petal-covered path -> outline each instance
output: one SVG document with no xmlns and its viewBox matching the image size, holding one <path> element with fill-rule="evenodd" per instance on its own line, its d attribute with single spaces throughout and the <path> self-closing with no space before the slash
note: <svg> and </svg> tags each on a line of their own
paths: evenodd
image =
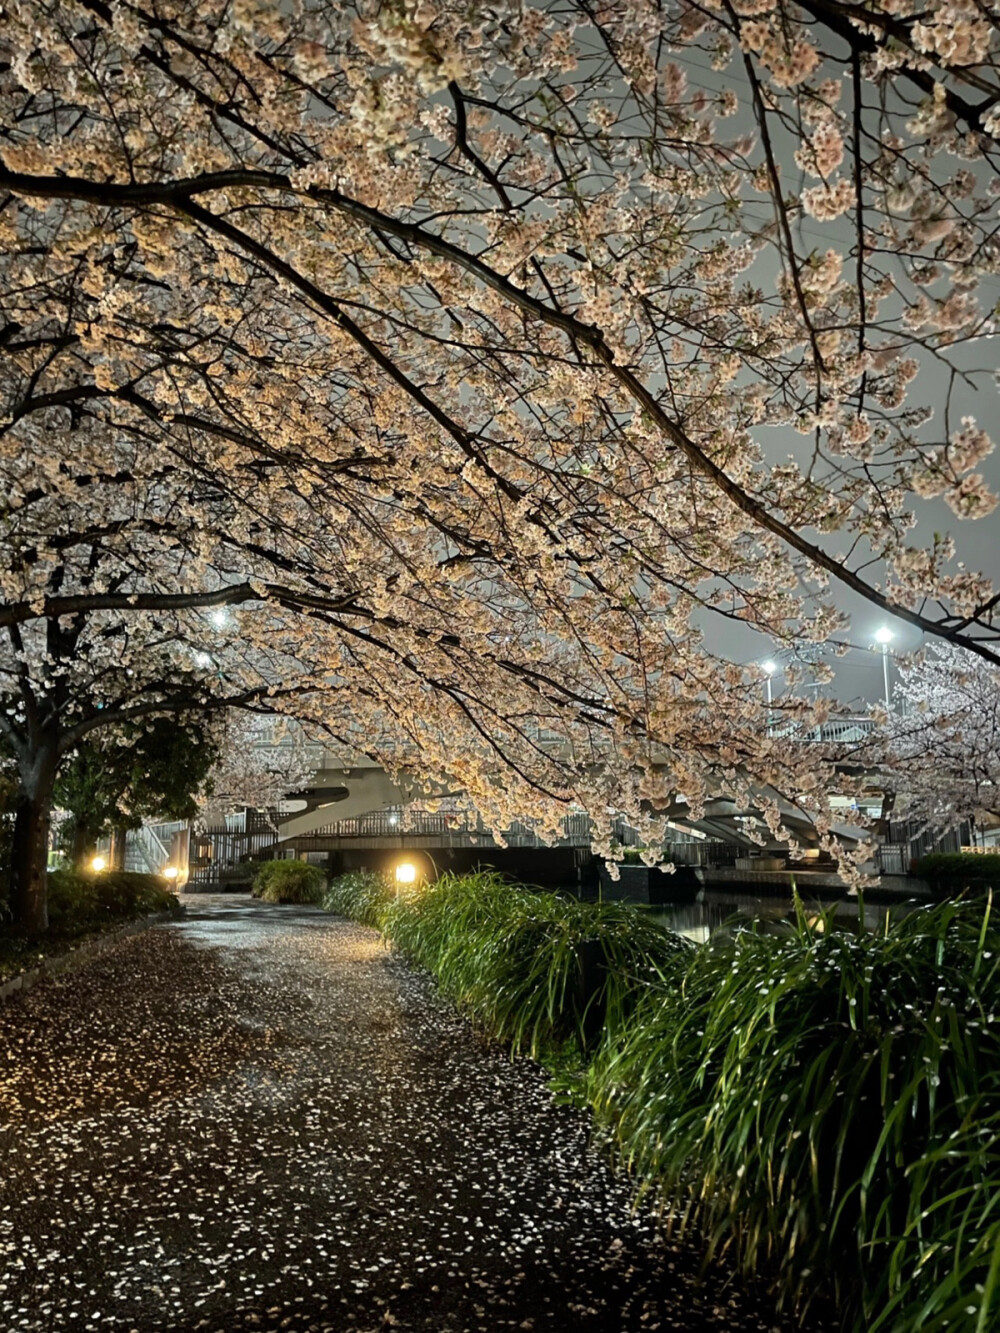
<svg viewBox="0 0 1000 1333">
<path fill-rule="evenodd" d="M 375 933 L 310 909 L 263 907 L 241 898 L 190 899 L 186 920 L 133 937 L 74 975 L 51 981 L 0 1006 L 0 1328 L 7 1330 L 377 1330 L 740 1330 L 788 1329 L 767 1301 L 718 1275 L 699 1283 L 697 1253 L 658 1239 L 647 1215 L 631 1210 L 629 1190 L 589 1148 L 586 1117 L 553 1103 L 539 1069 L 486 1047 L 419 976 L 389 954 Z"/>
</svg>

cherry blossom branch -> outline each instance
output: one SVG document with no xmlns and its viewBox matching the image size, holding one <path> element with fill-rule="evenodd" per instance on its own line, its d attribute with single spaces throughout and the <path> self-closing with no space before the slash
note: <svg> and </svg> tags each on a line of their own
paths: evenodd
<svg viewBox="0 0 1000 1333">
<path fill-rule="evenodd" d="M 778 537 L 813 564 L 880 609 L 935 636 L 964 645 L 987 660 L 1000 662 L 1000 656 L 983 641 L 967 636 L 890 599 L 772 513 L 756 498 L 729 477 L 667 414 L 630 369 L 618 363 L 601 330 L 561 310 L 555 310 L 517 286 L 474 255 L 415 224 L 402 221 L 333 190 L 313 188 L 305 194 L 371 227 L 378 227 L 404 241 L 456 264 L 515 306 L 588 348 L 695 468 L 760 527 Z M 97 184 L 80 179 L 30 177 L 0 169 L 0 185 L 27 197 L 57 197 L 120 206 L 157 203 L 170 205 L 246 250 L 297 287 L 337 322 L 442 428 L 514 498 L 520 498 L 520 492 L 494 473 L 468 435 L 365 334 L 326 293 L 250 236 L 193 202 L 194 196 L 240 186 L 295 192 L 291 179 L 278 173 L 253 171 L 211 173 L 165 184 L 131 185 Z"/>
</svg>

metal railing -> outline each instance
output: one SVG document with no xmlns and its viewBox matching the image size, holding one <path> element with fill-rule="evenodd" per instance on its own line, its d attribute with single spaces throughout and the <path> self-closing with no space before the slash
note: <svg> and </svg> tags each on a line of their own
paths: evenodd
<svg viewBox="0 0 1000 1333">
<path fill-rule="evenodd" d="M 779 737 L 799 742 L 835 744 L 858 744 L 874 732 L 876 725 L 875 719 L 868 716 L 829 717 L 826 722 L 812 728 L 803 728 L 798 722 L 773 719 L 768 726 L 768 734 L 773 737 Z"/>
<path fill-rule="evenodd" d="M 329 840 L 387 839 L 396 840 L 419 838 L 435 838 L 445 846 L 477 845 L 494 846 L 494 839 L 488 826 L 479 818 L 462 813 L 405 812 L 398 807 L 330 822 L 311 831 L 310 838 Z M 590 845 L 590 822 L 587 814 L 575 814 L 564 817 L 559 845 Z M 545 845 L 527 824 L 515 822 L 504 833 L 504 841 L 510 847 L 534 847 Z"/>
<path fill-rule="evenodd" d="M 253 875 L 253 861 L 261 858 L 276 844 L 273 829 L 250 832 L 234 831 L 224 828 L 191 833 L 187 884 L 201 887 L 234 883 L 248 883 Z"/>
<path fill-rule="evenodd" d="M 876 848 L 874 857 L 876 869 L 880 875 L 905 875 L 909 873 L 910 861 L 909 846 L 899 844 L 881 844 Z"/>
<path fill-rule="evenodd" d="M 141 870 L 147 873 L 160 874 L 171 858 L 174 835 L 186 827 L 182 820 L 169 823 L 143 826 L 127 832 L 125 842 L 125 868 Z"/>
</svg>

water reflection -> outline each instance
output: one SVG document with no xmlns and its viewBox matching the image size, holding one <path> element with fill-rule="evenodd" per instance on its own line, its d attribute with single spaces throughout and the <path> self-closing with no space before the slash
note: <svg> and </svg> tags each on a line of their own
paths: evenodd
<svg viewBox="0 0 1000 1333">
<path fill-rule="evenodd" d="M 789 894 L 769 895 L 733 891 L 728 889 L 702 889 L 694 902 L 663 903 L 643 908 L 656 922 L 698 943 L 704 942 L 721 930 L 728 930 L 738 925 L 757 922 L 764 931 L 780 932 L 795 916 L 794 904 Z M 852 898 L 829 903 L 802 897 L 807 915 L 826 916 L 834 929 L 858 929 L 859 902 Z M 865 903 L 864 920 L 868 929 L 877 928 L 891 911 L 894 918 L 913 910 L 917 903 L 900 901 L 891 905 Z"/>
</svg>

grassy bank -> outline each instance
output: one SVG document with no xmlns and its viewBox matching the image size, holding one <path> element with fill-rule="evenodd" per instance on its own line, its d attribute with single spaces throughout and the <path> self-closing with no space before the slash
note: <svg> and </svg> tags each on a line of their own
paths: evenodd
<svg viewBox="0 0 1000 1333">
<path fill-rule="evenodd" d="M 697 1229 L 712 1253 L 727 1253 L 742 1270 L 772 1279 L 779 1300 L 803 1312 L 818 1299 L 841 1311 L 845 1329 L 897 1333 L 943 1329 L 985 1333 L 1000 1323 L 1000 937 L 988 903 L 948 903 L 917 911 L 873 934 L 849 936 L 801 918 L 782 936 L 745 931 L 694 948 L 620 904 L 586 904 L 513 886 L 492 875 L 450 877 L 397 903 L 388 885 L 369 874 L 334 881 L 325 905 L 379 928 L 488 1034 L 544 1061 L 594 1114 L 617 1156 L 643 1189 L 655 1191 L 673 1227 Z"/>
<path fill-rule="evenodd" d="M 108 872 L 97 875 L 82 875 L 69 870 L 56 870 L 48 875 L 49 930 L 41 936 L 26 936 L 14 931 L 4 907 L 0 902 L 0 980 L 37 965 L 40 958 L 65 952 L 82 939 L 128 921 L 161 911 L 180 912 L 178 899 L 157 876 L 127 872 Z"/>
</svg>

